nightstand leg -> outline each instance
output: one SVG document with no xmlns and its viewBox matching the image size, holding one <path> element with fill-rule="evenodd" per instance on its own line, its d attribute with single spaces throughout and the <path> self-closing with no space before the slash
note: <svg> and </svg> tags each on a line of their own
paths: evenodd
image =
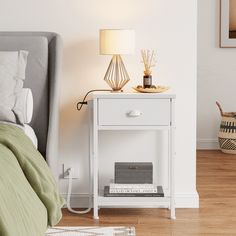
<svg viewBox="0 0 236 236">
<path fill-rule="evenodd" d="M 176 219 L 175 214 L 175 204 L 174 187 L 174 161 L 173 142 L 173 129 L 172 126 L 168 132 L 169 140 L 169 151 L 170 171 L 170 182 L 169 180 L 170 188 L 170 217 L 172 220 Z"/>
<path fill-rule="evenodd" d="M 175 155 L 174 148 L 174 129 L 172 126 L 169 131 L 169 152 L 170 158 L 169 156 L 170 164 L 170 218 L 172 219 L 176 219 L 175 210 L 175 186 L 174 179 L 175 181 L 174 174 L 174 164 L 175 160 L 174 155 Z"/>
<path fill-rule="evenodd" d="M 97 120 L 97 102 L 98 101 L 94 100 L 94 111 L 93 116 L 94 114 L 93 120 L 94 124 L 93 122 L 93 209 L 93 215 L 94 219 L 99 219 L 98 214 L 98 131 L 96 122 Z"/>
<path fill-rule="evenodd" d="M 97 147 L 97 133 L 95 130 L 93 133 L 93 158 L 94 156 L 93 163 L 93 175 L 94 173 L 93 181 L 94 179 L 93 186 L 93 192 L 94 194 L 93 199 L 94 215 L 94 219 L 98 219 L 98 164 Z"/>
</svg>

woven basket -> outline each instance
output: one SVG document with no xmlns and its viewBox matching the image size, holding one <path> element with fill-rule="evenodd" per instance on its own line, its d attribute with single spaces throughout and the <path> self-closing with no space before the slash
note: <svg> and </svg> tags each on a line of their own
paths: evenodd
<svg viewBox="0 0 236 236">
<path fill-rule="evenodd" d="M 236 154 L 236 112 L 223 112 L 223 111 L 219 103 L 217 101 L 216 103 L 220 111 L 221 117 L 221 123 L 219 132 L 218 137 L 219 145 L 222 152 L 230 154 Z"/>
</svg>

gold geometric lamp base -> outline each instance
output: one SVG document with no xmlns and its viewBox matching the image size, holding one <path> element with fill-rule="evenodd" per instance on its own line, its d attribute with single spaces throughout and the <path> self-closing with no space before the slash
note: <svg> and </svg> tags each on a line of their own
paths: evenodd
<svg viewBox="0 0 236 236">
<path fill-rule="evenodd" d="M 130 79 L 120 55 L 113 55 L 113 56 L 110 63 L 106 73 L 104 79 L 111 88 L 112 88 L 113 92 L 121 92 L 123 87 L 127 84 Z"/>
</svg>

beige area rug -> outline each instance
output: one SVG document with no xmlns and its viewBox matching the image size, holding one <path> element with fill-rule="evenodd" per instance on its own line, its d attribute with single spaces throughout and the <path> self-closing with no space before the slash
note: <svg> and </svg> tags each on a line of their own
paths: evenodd
<svg viewBox="0 0 236 236">
<path fill-rule="evenodd" d="M 135 228 L 133 227 L 55 227 L 48 229 L 45 236 L 92 236 L 98 236 L 96 235 L 103 236 L 135 236 Z"/>
</svg>

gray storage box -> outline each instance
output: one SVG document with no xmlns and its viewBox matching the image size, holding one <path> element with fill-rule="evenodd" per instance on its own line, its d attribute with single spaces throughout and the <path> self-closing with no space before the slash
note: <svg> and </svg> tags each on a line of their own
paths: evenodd
<svg viewBox="0 0 236 236">
<path fill-rule="evenodd" d="M 115 165 L 115 183 L 124 184 L 152 184 L 153 182 L 153 164 L 150 162 L 116 162 Z"/>
</svg>

